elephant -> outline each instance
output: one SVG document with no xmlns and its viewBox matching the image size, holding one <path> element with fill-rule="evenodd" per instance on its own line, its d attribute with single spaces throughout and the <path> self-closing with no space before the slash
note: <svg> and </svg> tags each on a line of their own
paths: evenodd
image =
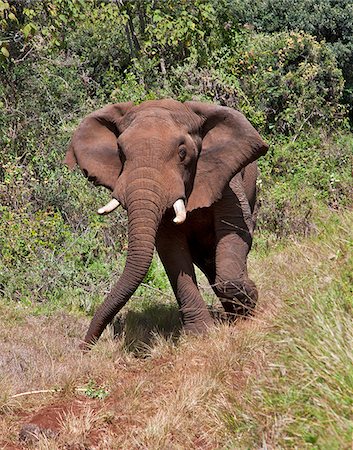
<svg viewBox="0 0 353 450">
<path fill-rule="evenodd" d="M 73 134 L 64 162 L 72 170 L 77 163 L 85 176 L 96 185 L 102 185 L 111 191 L 112 200 L 98 210 L 98 214 L 108 214 L 120 205 L 128 212 L 128 246 L 126 263 L 122 274 L 95 313 L 82 345 L 84 349 L 90 348 L 99 338 L 105 328 L 126 303 L 146 276 L 156 248 L 175 294 L 185 332 L 198 334 L 207 331 L 214 321 L 199 291 L 195 274 L 195 265 L 204 273 L 229 316 L 245 315 L 253 310 L 258 296 L 256 286 L 247 274 L 247 256 L 251 247 L 255 222 L 257 159 L 268 151 L 268 146 L 241 112 L 231 108 L 195 101 L 181 102 L 171 99 L 145 101 L 137 105 L 129 102 L 108 105 L 86 116 Z"/>
</svg>

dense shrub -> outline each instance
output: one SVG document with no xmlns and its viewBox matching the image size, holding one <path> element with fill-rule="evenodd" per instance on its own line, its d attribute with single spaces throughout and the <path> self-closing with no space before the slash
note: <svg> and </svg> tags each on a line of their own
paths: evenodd
<svg viewBox="0 0 353 450">
<path fill-rule="evenodd" d="M 351 168 L 350 159 L 353 152 L 353 140 L 351 136 L 344 133 L 330 137 L 318 130 L 300 139 L 273 139 L 269 158 L 260 160 L 261 176 L 259 182 L 261 204 L 258 216 L 258 227 L 264 235 L 274 234 L 275 238 L 287 236 L 293 234 L 306 235 L 315 230 L 315 220 L 317 216 L 321 216 L 327 207 L 334 210 L 344 206 L 348 207 L 351 203 L 353 192 L 351 180 Z"/>
<path fill-rule="evenodd" d="M 346 87 L 345 91 L 346 103 L 350 104 L 352 100 L 353 80 L 353 12 L 352 2 L 348 0 L 260 0 L 253 1 L 247 0 L 241 2 L 237 0 L 226 2 L 230 19 L 236 23 L 254 26 L 256 31 L 267 33 L 275 33 L 281 31 L 303 31 L 312 35 L 319 41 L 325 41 L 332 50 L 338 63 L 338 67 L 342 69 L 346 82 Z"/>
<path fill-rule="evenodd" d="M 328 128 L 343 116 L 343 110 L 340 104 L 343 86 L 343 79 L 332 52 L 323 44 L 319 43 L 309 35 L 298 33 L 281 33 L 269 35 L 251 33 L 247 35 L 242 47 L 235 54 L 231 54 L 226 60 L 228 70 L 238 78 L 243 91 L 254 108 L 265 113 L 268 130 L 284 133 L 293 133 L 307 125 L 323 124 Z"/>
<path fill-rule="evenodd" d="M 309 35 L 298 33 L 282 33 L 270 35 L 256 34 L 252 32 L 236 33 L 232 48 L 226 47 L 215 52 L 211 63 L 207 66 L 200 67 L 196 61 L 190 60 L 185 64 L 172 69 L 167 78 L 173 95 L 181 99 L 196 98 L 216 102 L 224 105 L 241 109 L 255 125 L 268 133 L 279 132 L 283 134 L 296 133 L 320 124 L 327 129 L 337 127 L 344 117 L 344 108 L 340 103 L 343 86 L 343 79 L 332 52 L 323 44 L 319 43 Z"/>
</svg>

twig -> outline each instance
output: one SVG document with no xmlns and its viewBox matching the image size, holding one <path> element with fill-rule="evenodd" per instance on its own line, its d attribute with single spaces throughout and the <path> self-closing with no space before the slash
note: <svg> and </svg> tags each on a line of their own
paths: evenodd
<svg viewBox="0 0 353 450">
<path fill-rule="evenodd" d="M 308 121 L 314 112 L 314 110 L 313 109 L 310 113 L 305 119 L 302 123 L 298 130 L 298 131 L 294 137 L 293 136 L 292 142 L 296 142 L 295 141 L 298 137 L 302 130 L 304 126 Z"/>
<path fill-rule="evenodd" d="M 17 398 L 23 396 L 31 395 L 35 394 L 48 393 L 56 393 L 62 391 L 62 389 L 42 389 L 44 390 L 39 390 L 23 392 L 13 395 L 9 398 Z M 79 388 L 75 388 L 75 391 L 81 392 L 85 392 L 86 390 L 86 388 L 82 388 L 78 387 Z"/>
<path fill-rule="evenodd" d="M 19 59 L 15 60 L 14 61 L 15 65 L 16 64 L 25 60 L 30 53 L 34 50 L 34 47 L 31 47 L 23 57 Z"/>
<path fill-rule="evenodd" d="M 19 397 L 33 394 L 46 393 L 54 393 L 58 392 L 58 390 L 52 389 L 45 389 L 41 390 L 29 391 L 16 394 L 11 396 L 10 398 L 15 398 Z"/>
<path fill-rule="evenodd" d="M 221 220 L 222 223 L 226 225 L 230 226 L 235 229 L 238 230 L 242 231 L 250 235 L 251 235 L 251 234 L 248 229 L 241 227 L 238 226 L 227 221 L 223 220 Z"/>
</svg>

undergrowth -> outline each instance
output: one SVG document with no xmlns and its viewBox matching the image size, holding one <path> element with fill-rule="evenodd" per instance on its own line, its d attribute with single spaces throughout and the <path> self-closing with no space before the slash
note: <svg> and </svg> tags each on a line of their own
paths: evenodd
<svg viewBox="0 0 353 450">
<path fill-rule="evenodd" d="M 310 242 L 302 241 L 284 249 L 282 256 L 285 260 L 285 269 L 290 275 L 285 278 L 287 295 L 283 298 L 281 310 L 274 322 L 274 328 L 266 338 L 268 346 L 268 367 L 264 374 L 252 382 L 248 392 L 237 406 L 244 409 L 243 414 L 247 421 L 236 420 L 232 429 L 236 436 L 240 430 L 246 430 L 240 442 L 249 442 L 249 446 L 267 444 L 276 448 L 297 448 L 348 449 L 352 441 L 353 371 L 353 336 L 352 329 L 353 307 L 353 264 L 352 253 L 353 243 L 351 231 L 353 223 L 351 211 L 340 220 L 335 215 L 319 225 L 317 238 Z"/>
</svg>

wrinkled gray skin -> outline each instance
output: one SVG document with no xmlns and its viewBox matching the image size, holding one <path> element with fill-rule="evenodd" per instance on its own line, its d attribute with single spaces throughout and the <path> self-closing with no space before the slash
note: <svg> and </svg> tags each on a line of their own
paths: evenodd
<svg viewBox="0 0 353 450">
<path fill-rule="evenodd" d="M 84 341 L 84 348 L 95 342 L 108 324 L 126 303 L 143 280 L 151 263 L 155 246 L 164 265 L 178 302 L 185 330 L 194 333 L 203 332 L 212 324 L 212 320 L 198 289 L 194 269 L 194 263 L 204 272 L 228 314 L 244 314 L 253 308 L 257 299 L 257 289 L 247 274 L 247 255 L 251 247 L 253 230 L 255 223 L 254 214 L 257 168 L 255 160 L 266 153 L 267 146 L 256 131 L 241 113 L 232 109 L 198 102 L 181 103 L 173 100 L 146 101 L 138 106 L 128 103 L 110 105 L 87 116 L 74 134 L 64 162 L 71 168 L 78 164 L 85 175 L 96 184 L 105 186 L 128 212 L 128 251 L 126 264 L 122 275 L 95 314 Z M 173 205 L 178 201 L 186 206 L 186 219 Z M 102 209 L 106 212 L 112 208 L 108 205 Z"/>
</svg>

